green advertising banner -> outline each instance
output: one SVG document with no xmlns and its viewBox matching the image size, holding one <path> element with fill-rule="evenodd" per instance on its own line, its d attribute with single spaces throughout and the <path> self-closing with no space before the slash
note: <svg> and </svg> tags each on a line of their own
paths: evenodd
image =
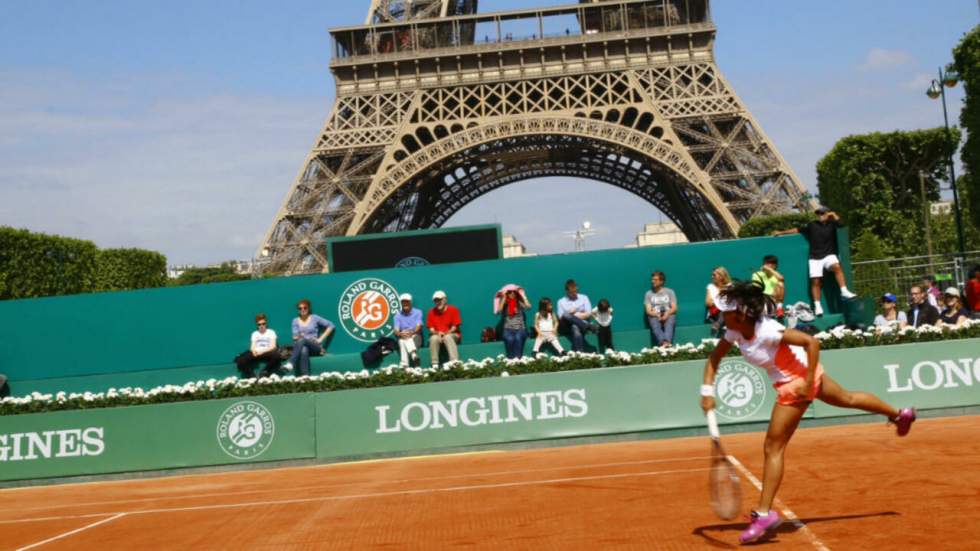
<svg viewBox="0 0 980 551">
<path fill-rule="evenodd" d="M 847 389 L 871 392 L 896 407 L 914 407 L 923 409 L 980 405 L 980 339 L 963 340 L 827 351 L 821 353 L 821 361 L 829 375 Z M 814 406 L 816 416 L 821 418 L 856 414 L 861 412 L 830 406 L 818 401 Z"/>
<path fill-rule="evenodd" d="M 314 457 L 314 415 L 313 394 L 306 394 L 166 404 L 0 417 L 0 481 L 147 470 Z"/>
<path fill-rule="evenodd" d="M 322 458 L 552 438 L 645 431 L 701 426 L 704 422 L 699 405 L 699 389 L 704 361 L 690 361 L 678 363 L 520 376 L 329 393 L 317 396 L 317 456 Z M 718 411 L 723 422 L 738 423 L 767 420 L 774 400 L 774 392 L 764 373 L 738 359 L 725 359 L 718 371 Z"/>
</svg>

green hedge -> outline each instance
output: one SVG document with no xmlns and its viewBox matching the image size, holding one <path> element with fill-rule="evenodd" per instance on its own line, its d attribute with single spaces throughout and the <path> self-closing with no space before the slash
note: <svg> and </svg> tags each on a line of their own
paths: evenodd
<svg viewBox="0 0 980 551">
<path fill-rule="evenodd" d="M 28 298 L 89 292 L 95 288 L 97 248 L 93 242 L 31 232 L 26 230 L 0 226 L 0 279 L 3 283 L 0 293 L 0 299 Z"/>
<path fill-rule="evenodd" d="M 811 213 L 796 213 L 791 214 L 768 216 L 760 216 L 751 219 L 741 226 L 738 235 L 739 238 L 766 236 L 770 235 L 773 231 L 790 229 L 799 227 L 811 221 L 816 220 L 816 216 Z"/>
<path fill-rule="evenodd" d="M 0 227 L 0 300 L 29 298 L 106 291 L 124 290 L 164 286 L 166 282 L 166 258 L 160 253 L 137 249 L 114 249 L 100 250 L 90 241 L 38 233 L 7 227 Z"/>
<path fill-rule="evenodd" d="M 167 265 L 166 258 L 158 252 L 139 249 L 107 249 L 98 251 L 97 260 L 97 268 L 96 291 L 112 291 L 158 287 L 165 286 L 167 282 Z"/>
</svg>

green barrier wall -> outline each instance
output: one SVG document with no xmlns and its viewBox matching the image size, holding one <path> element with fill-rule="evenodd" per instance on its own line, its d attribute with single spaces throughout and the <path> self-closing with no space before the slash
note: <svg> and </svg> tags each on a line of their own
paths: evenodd
<svg viewBox="0 0 980 551">
<path fill-rule="evenodd" d="M 702 427 L 698 391 L 704 362 L 690 362 L 472 380 L 361 390 L 0 417 L 0 481 L 305 458 L 327 459 L 530 440 Z M 980 339 L 824 352 L 821 358 L 829 375 L 849 389 L 872 391 L 898 407 L 950 408 L 980 405 Z M 716 379 L 719 420 L 728 425 L 767 421 L 776 395 L 764 373 L 737 358 L 726 358 Z M 817 401 L 807 416 L 826 419 L 859 411 L 834 409 Z"/>
<path fill-rule="evenodd" d="M 0 480 L 12 480 L 109 473 L 314 457 L 314 396 L 308 394 L 166 404 L 0 417 Z"/>
<path fill-rule="evenodd" d="M 807 244 L 801 236 L 722 241 L 636 249 L 625 249 L 420 267 L 283 278 L 193 286 L 0 302 L 0 320 L 4 320 L 5 336 L 0 342 L 0 372 L 8 375 L 13 382 L 38 379 L 230 363 L 235 355 L 248 347 L 256 312 L 265 312 L 282 343 L 290 340 L 290 320 L 296 315 L 295 304 L 301 297 L 312 300 L 315 312 L 339 324 L 328 350 L 333 354 L 355 353 L 388 331 L 389 325 L 365 315 L 362 327 L 354 323 L 352 313 L 366 296 L 378 300 L 370 308 L 397 309 L 397 293 L 409 292 L 416 297 L 416 304 L 426 312 L 435 289 L 443 289 L 462 312 L 463 343 L 478 343 L 481 329 L 499 321 L 492 313 L 492 296 L 502 285 L 513 282 L 524 285 L 535 308 L 542 295 L 556 300 L 563 295 L 564 280 L 574 278 L 595 304 L 603 296 L 615 307 L 615 332 L 646 329 L 642 303 L 653 270 L 663 270 L 679 301 L 678 326 L 703 324 L 705 287 L 714 266 L 725 265 L 735 277 L 746 278 L 758 267 L 764 254 L 778 254 L 789 287 L 788 303 L 806 299 L 808 284 L 806 269 Z M 849 247 L 843 231 L 839 240 L 843 251 Z"/>
</svg>

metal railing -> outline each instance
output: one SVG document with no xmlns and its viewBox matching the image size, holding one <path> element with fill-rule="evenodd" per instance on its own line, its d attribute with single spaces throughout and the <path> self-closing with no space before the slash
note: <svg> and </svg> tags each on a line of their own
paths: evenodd
<svg viewBox="0 0 980 551">
<path fill-rule="evenodd" d="M 899 307 L 904 310 L 908 305 L 910 286 L 922 284 L 925 277 L 934 277 L 941 291 L 952 286 L 963 291 L 966 280 L 970 278 L 969 270 L 974 266 L 980 264 L 980 251 L 970 251 L 961 255 L 957 253 L 853 262 L 853 288 L 860 296 L 878 298 L 887 292 L 894 293 L 898 298 Z"/>
</svg>

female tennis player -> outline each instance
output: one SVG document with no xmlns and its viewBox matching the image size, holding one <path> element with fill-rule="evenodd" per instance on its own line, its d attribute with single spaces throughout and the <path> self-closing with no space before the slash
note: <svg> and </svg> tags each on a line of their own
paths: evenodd
<svg viewBox="0 0 980 551">
<path fill-rule="evenodd" d="M 701 406 L 706 412 L 714 408 L 714 381 L 719 362 L 736 343 L 742 355 L 749 363 L 766 370 L 777 392 L 777 402 L 773 409 L 764 445 L 765 461 L 763 473 L 763 485 L 758 508 L 752 512 L 750 526 L 739 536 L 742 544 L 756 541 L 781 523 L 779 513 L 771 508 L 783 474 L 783 455 L 789 441 L 810 403 L 815 397 L 833 406 L 858 409 L 883 415 L 897 426 L 897 434 L 905 437 L 916 418 L 915 408 L 897 410 L 874 395 L 846 390 L 825 373 L 819 361 L 820 347 L 818 340 L 804 332 L 785 328 L 769 316 L 775 306 L 760 286 L 751 282 L 739 281 L 722 291 L 716 304 L 723 313 L 727 330 L 706 363 L 702 388 Z"/>
</svg>

